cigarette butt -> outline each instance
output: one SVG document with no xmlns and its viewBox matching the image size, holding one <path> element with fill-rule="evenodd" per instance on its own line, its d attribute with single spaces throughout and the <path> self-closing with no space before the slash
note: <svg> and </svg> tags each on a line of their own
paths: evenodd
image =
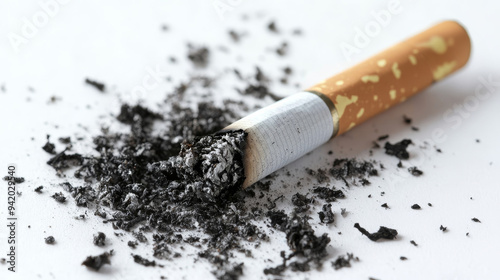
<svg viewBox="0 0 500 280">
<path fill-rule="evenodd" d="M 464 66 L 469 59 L 471 46 L 469 37 L 465 29 L 455 21 L 444 21 L 376 55 L 359 64 L 316 85 L 259 110 L 230 125 L 226 129 L 242 129 L 248 133 L 244 162 L 246 180 L 242 183 L 244 189 L 275 171 L 301 157 L 326 142 L 333 137 L 349 130 L 377 114 L 407 99 L 435 82 L 440 80 Z"/>
</svg>

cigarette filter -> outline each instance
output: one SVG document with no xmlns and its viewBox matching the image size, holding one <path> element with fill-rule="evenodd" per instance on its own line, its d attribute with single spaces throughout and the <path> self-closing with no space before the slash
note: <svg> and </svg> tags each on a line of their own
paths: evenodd
<svg viewBox="0 0 500 280">
<path fill-rule="evenodd" d="M 343 72 L 325 80 L 299 93 L 293 95 L 255 112 L 230 125 L 225 129 L 242 129 L 248 133 L 244 162 L 246 179 L 243 184 L 244 188 L 254 183 L 275 171 L 301 157 L 326 142 L 331 138 L 344 133 L 375 115 L 403 101 L 459 69 L 466 64 L 470 55 L 471 43 L 466 30 L 455 21 L 445 21 L 390 48 Z"/>
</svg>

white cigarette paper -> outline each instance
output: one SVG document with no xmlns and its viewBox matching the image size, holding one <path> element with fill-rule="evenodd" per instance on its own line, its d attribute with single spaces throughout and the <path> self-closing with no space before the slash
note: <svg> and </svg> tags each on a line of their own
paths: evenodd
<svg viewBox="0 0 500 280">
<path fill-rule="evenodd" d="M 244 162 L 246 179 L 243 184 L 243 188 L 247 187 L 277 170 L 287 165 L 326 142 L 332 137 L 334 126 L 331 111 L 323 100 L 315 94 L 308 92 L 300 92 L 259 110 L 237 121 L 226 128 L 233 130 L 242 129 L 248 133 L 246 151 Z"/>
</svg>

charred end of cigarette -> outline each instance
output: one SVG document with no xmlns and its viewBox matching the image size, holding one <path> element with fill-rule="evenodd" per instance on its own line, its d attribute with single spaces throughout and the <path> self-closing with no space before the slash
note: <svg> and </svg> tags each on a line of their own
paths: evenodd
<svg viewBox="0 0 500 280">
<path fill-rule="evenodd" d="M 186 141 L 181 144 L 181 149 L 178 156 L 170 157 L 168 160 L 152 164 L 148 167 L 149 171 L 159 176 L 161 181 L 161 176 L 166 176 L 170 178 L 177 178 L 174 182 L 169 184 L 169 191 L 175 192 L 175 196 L 181 200 L 198 200 L 204 202 L 224 203 L 225 200 L 241 189 L 245 179 L 245 175 L 243 163 L 247 133 L 241 130 L 227 130 L 214 134 L 196 138 L 192 141 Z M 175 181 L 181 181 L 184 183 L 176 183 Z"/>
</svg>

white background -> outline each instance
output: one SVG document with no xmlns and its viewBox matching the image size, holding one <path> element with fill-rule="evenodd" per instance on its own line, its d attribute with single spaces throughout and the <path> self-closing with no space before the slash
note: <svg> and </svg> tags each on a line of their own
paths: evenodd
<svg viewBox="0 0 500 280">
<path fill-rule="evenodd" d="M 500 78 L 498 28 L 500 24 L 498 1 L 400 1 L 399 9 L 371 40 L 349 59 L 341 51 L 342 42 L 353 44 L 357 28 L 363 29 L 374 20 L 373 14 L 387 9 L 388 1 L 214 1 L 234 5 L 227 11 L 218 13 L 213 1 L 71 1 L 63 5 L 16 50 L 8 40 L 13 33 L 21 35 L 25 17 L 30 22 L 42 9 L 38 1 L 2 0 L 0 4 L 0 84 L 4 84 L 6 92 L 0 92 L 0 174 L 5 175 L 9 163 L 16 163 L 19 174 L 28 180 L 18 187 L 22 194 L 18 201 L 18 270 L 16 274 L 8 272 L 6 264 L 0 264 L 0 279 L 159 279 L 160 274 L 172 279 L 197 279 L 211 277 L 210 267 L 203 262 L 193 265 L 188 257 L 174 263 L 159 260 L 166 268 L 147 268 L 134 264 L 126 244 L 131 236 L 115 237 L 111 226 L 105 225 L 91 213 L 86 221 L 72 219 L 85 211 L 70 202 L 65 205 L 58 204 L 48 196 L 60 189 L 53 170 L 44 163 L 50 157 L 39 148 L 45 143 L 45 134 L 51 134 L 54 142 L 60 136 L 84 135 L 86 144 L 117 111 L 118 99 L 135 100 L 130 92 L 147 74 L 148 69 L 159 67 L 177 80 L 194 71 L 185 58 L 186 42 L 209 45 L 213 50 L 220 45 L 231 45 L 229 54 L 214 50 L 210 71 L 216 74 L 231 66 L 251 70 L 256 63 L 278 78 L 282 67 L 290 64 L 295 71 L 292 81 L 300 82 L 300 88 L 307 87 L 441 20 L 455 19 L 464 24 L 471 36 L 473 49 L 469 64 L 462 70 L 418 95 L 330 142 L 286 168 L 295 174 L 290 183 L 303 175 L 304 166 L 320 167 L 333 159 L 325 154 L 332 149 L 337 157 L 355 157 L 382 160 L 388 169 L 368 187 L 357 187 L 346 190 L 347 198 L 335 204 L 336 222 L 333 226 L 318 225 L 316 213 L 312 222 L 317 233 L 328 232 L 332 239 L 330 250 L 331 259 L 351 251 L 362 260 L 349 268 L 335 271 L 327 260 L 322 270 L 296 274 L 287 272 L 291 279 L 369 279 L 496 279 L 500 273 L 498 262 L 500 219 L 500 168 L 499 96 Z M 390 142 L 410 138 L 417 144 L 410 148 L 412 159 L 406 166 L 416 165 L 426 173 L 420 178 L 409 177 L 406 171 L 394 168 L 398 160 L 386 156 L 378 149 L 371 158 L 368 154 L 372 140 L 383 134 L 390 134 Z M 265 279 L 261 269 L 279 263 L 279 251 L 287 249 L 282 235 L 277 235 L 267 244 L 245 266 L 246 279 Z M 87 255 L 102 253 L 103 249 L 91 245 L 92 234 L 101 230 L 111 238 L 105 250 L 113 249 L 117 252 L 110 265 L 95 273 L 79 265 Z M 374 232 L 382 225 L 399 230 L 398 240 L 374 243 L 362 236 L 353 227 L 355 221 Z M 6 255 L 6 184 L 3 180 L 0 196 L 0 258 Z M 82 84 L 85 77 L 95 78 L 111 86 L 106 95 Z M 162 83 L 148 93 L 148 101 L 161 100 L 171 85 Z M 290 53 L 286 58 L 277 57 L 271 48 L 285 40 L 290 43 Z M 237 46 L 232 44 L 227 34 L 228 28 L 248 33 Z M 401 122 L 403 113 L 409 115 L 420 131 L 415 132 Z M 265 28 L 269 20 L 276 20 L 281 35 L 270 34 Z M 283 97 L 298 90 L 274 84 L 274 90 Z M 232 87 L 219 83 L 217 95 L 235 95 Z M 279 184 L 272 186 L 273 192 L 288 195 L 298 191 L 294 188 L 282 189 Z M 58 242 L 55 246 L 45 245 L 43 237 L 53 234 Z M 75 151 L 90 151 L 90 145 L 76 144 Z M 151 252 L 143 246 L 136 251 L 151 259 Z M 449 113 L 453 120 L 443 118 L 445 112 L 457 108 L 465 111 Z M 177 66 L 168 63 L 167 58 L 172 55 L 179 59 Z M 290 34 L 297 26 L 305 33 L 299 37 Z M 34 193 L 33 189 L 40 185 L 46 186 L 42 195 Z M 409 208 L 414 202 L 424 207 L 419 212 Z M 437 153 L 432 144 L 424 145 L 434 140 L 443 153 Z M 341 207 L 348 210 L 346 218 L 338 215 Z M 477 90 L 484 94 L 483 100 L 474 99 Z M 61 99 L 54 104 L 47 102 L 54 95 Z M 439 231 L 440 224 L 449 228 L 447 233 Z M 163 23 L 169 26 L 168 33 L 161 30 Z M 391 209 L 380 208 L 381 203 L 388 203 Z M 472 217 L 478 217 L 483 223 L 471 222 Z M 420 246 L 411 245 L 410 240 L 415 240 Z M 487 90 L 483 81 L 491 81 Z M 409 260 L 401 261 L 399 256 L 406 256 Z M 445 136 L 435 138 L 437 131 Z M 271 259 L 273 263 L 258 260 Z"/>
</svg>

